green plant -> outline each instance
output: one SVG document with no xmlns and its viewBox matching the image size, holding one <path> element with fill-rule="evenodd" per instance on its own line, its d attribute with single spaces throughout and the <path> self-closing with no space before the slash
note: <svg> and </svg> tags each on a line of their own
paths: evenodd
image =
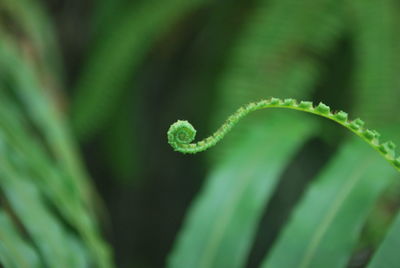
<svg viewBox="0 0 400 268">
<path fill-rule="evenodd" d="M 174 150 L 186 154 L 193 154 L 206 150 L 215 145 L 238 123 L 241 118 L 254 111 L 267 108 L 283 108 L 297 110 L 313 114 L 327 118 L 341 125 L 354 133 L 382 155 L 396 170 L 400 172 L 400 157 L 396 158 L 395 145 L 392 141 L 382 143 L 379 141 L 380 135 L 377 131 L 364 128 L 364 121 L 358 118 L 354 120 L 348 120 L 348 113 L 341 111 L 332 113 L 330 107 L 321 102 L 315 107 L 311 101 L 303 101 L 299 103 L 294 99 L 269 98 L 271 99 L 250 103 L 240 108 L 232 115 L 226 121 L 213 135 L 198 142 L 192 143 L 196 135 L 196 130 L 188 121 L 180 120 L 171 125 L 167 133 L 168 142 Z M 279 242 L 271 255 L 264 259 L 262 267 L 302 267 L 321 267 L 329 261 L 327 256 L 318 257 L 318 251 L 324 247 L 320 245 L 329 225 L 333 224 L 334 216 L 342 205 L 352 207 L 354 200 L 347 203 L 343 202 L 346 195 L 340 194 L 344 196 L 339 198 L 335 207 L 328 217 L 317 220 L 315 230 L 311 228 L 310 244 L 312 245 L 296 256 L 286 256 L 286 251 L 295 243 L 290 237 L 296 235 L 304 231 L 302 220 L 306 214 L 310 203 L 304 208 L 300 207 L 291 223 L 282 235 L 286 245 L 282 247 Z M 380 267 L 384 264 L 394 268 L 399 259 L 394 256 L 393 248 L 400 243 L 396 237 L 399 229 L 400 216 L 399 215 L 388 236 L 376 254 L 368 267 Z M 181 255 L 172 255 L 170 261 L 170 267 L 182 267 L 193 261 L 192 257 L 186 258 Z M 209 267 L 213 261 L 214 256 L 207 254 L 199 258 L 200 262 L 195 264 L 199 267 Z M 344 188 L 352 189 L 359 183 L 360 175 L 349 175 L 349 181 Z M 380 173 L 385 173 L 379 166 L 371 165 L 368 169 L 372 176 L 362 175 L 370 179 Z M 341 161 L 347 158 L 343 155 L 335 167 L 340 169 L 340 165 L 346 166 L 350 163 Z M 347 254 L 348 248 L 344 247 L 342 255 Z M 311 197 L 315 203 L 321 197 Z M 345 154 L 355 153 L 354 148 Z M 341 174 L 338 170 L 330 174 Z M 185 238 L 193 239 L 188 233 Z M 322 228 L 318 226 L 318 222 L 322 223 Z M 344 167 L 345 175 L 348 168 Z M 377 188 L 383 187 L 376 184 Z M 331 262 L 341 263 L 336 260 Z M 290 252 L 296 252 L 293 248 Z M 369 159 L 366 164 L 370 165 Z M 205 247 L 205 252 L 209 251 Z M 230 262 L 236 266 L 238 264 Z"/>
<path fill-rule="evenodd" d="M 400 144 L 400 118 L 397 113 L 400 99 L 400 18 L 399 0 L 223 0 L 219 1 L 197 0 L 98 0 L 57 0 L 0 0 L 0 267 L 36 267 L 116 267 L 228 268 L 255 267 L 288 268 L 397 267 L 400 262 L 400 182 L 398 173 L 386 161 L 398 167 L 393 144 Z M 270 109 L 267 116 L 258 112 L 244 119 L 211 152 L 187 156 L 173 153 L 165 142 L 165 126 L 183 115 L 198 127 L 198 137 L 217 128 L 226 115 L 241 105 L 266 96 L 278 96 L 276 107 L 304 109 L 333 120 L 324 120 L 302 113 Z M 243 114 L 264 105 L 272 107 L 270 99 L 245 106 L 212 137 L 193 144 L 181 145 L 196 132 L 187 122 L 180 121 L 173 129 L 187 128 L 191 132 L 170 136 L 170 142 L 179 150 L 189 153 L 204 149 L 218 141 Z M 321 101 L 365 119 L 369 127 L 380 130 L 382 137 L 375 131 L 365 129 L 361 120 L 343 121 L 345 113 L 328 113 L 325 105 L 314 106 L 284 98 Z M 358 135 L 350 135 L 337 122 Z M 394 142 L 382 143 L 389 136 Z M 364 141 L 381 153 L 376 154 Z M 102 197 L 108 212 L 103 212 Z"/>
<path fill-rule="evenodd" d="M 334 113 L 331 112 L 330 107 L 321 102 L 315 107 L 311 101 L 302 101 L 299 103 L 293 99 L 287 99 L 281 100 L 277 98 L 272 98 L 268 100 L 263 100 L 249 104 L 240 108 L 232 115 L 226 121 L 213 135 L 196 143 L 190 143 L 194 140 L 196 133 L 195 128 L 187 121 L 179 120 L 171 125 L 167 133 L 168 143 L 177 151 L 192 154 L 203 151 L 217 144 L 239 121 L 242 118 L 251 112 L 267 108 L 284 108 L 297 110 L 321 116 L 329 119 L 343 126 L 354 133 L 365 141 L 373 148 L 383 155 L 384 158 L 400 172 L 400 157 L 396 158 L 395 149 L 396 145 L 392 141 L 381 143 L 379 140 L 380 134 L 376 130 L 364 129 L 364 121 L 358 118 L 351 121 L 348 120 L 348 113 L 341 111 Z"/>
</svg>

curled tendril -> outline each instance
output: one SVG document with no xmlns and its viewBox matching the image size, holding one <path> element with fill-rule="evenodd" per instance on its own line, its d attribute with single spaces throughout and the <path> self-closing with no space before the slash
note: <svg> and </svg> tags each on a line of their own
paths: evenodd
<svg viewBox="0 0 400 268">
<path fill-rule="evenodd" d="M 380 135 L 377 131 L 364 128 L 364 121 L 358 118 L 354 120 L 348 120 L 348 114 L 342 111 L 332 113 L 330 107 L 321 102 L 315 107 L 311 101 L 304 101 L 298 102 L 293 99 L 286 99 L 282 100 L 277 98 L 271 98 L 269 99 L 251 103 L 239 108 L 234 114 L 230 116 L 222 126 L 211 136 L 196 143 L 192 143 L 196 134 L 195 128 L 187 121 L 179 120 L 170 126 L 167 134 L 169 144 L 177 151 L 184 153 L 189 153 L 193 154 L 207 149 L 213 146 L 221 140 L 232 128 L 240 119 L 249 113 L 258 110 L 268 108 L 284 108 L 297 110 L 321 116 L 329 119 L 343 126 L 354 133 L 361 138 L 377 151 L 400 172 L 400 157 L 395 155 L 395 145 L 392 141 L 381 143 L 379 139 Z"/>
</svg>

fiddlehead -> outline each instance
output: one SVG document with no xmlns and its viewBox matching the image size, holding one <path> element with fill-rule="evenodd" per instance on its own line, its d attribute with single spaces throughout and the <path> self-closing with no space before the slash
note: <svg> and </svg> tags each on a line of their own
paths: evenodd
<svg viewBox="0 0 400 268">
<path fill-rule="evenodd" d="M 335 113 L 331 112 L 331 108 L 321 102 L 315 107 L 311 101 L 302 101 L 299 103 L 293 99 L 285 99 L 269 98 L 271 99 L 250 103 L 240 108 L 232 115 L 225 122 L 213 135 L 198 142 L 192 143 L 195 137 L 196 131 L 194 127 L 187 121 L 179 120 L 170 126 L 167 134 L 169 144 L 177 151 L 184 153 L 196 153 L 207 149 L 213 146 L 221 140 L 232 128 L 243 117 L 249 113 L 258 110 L 268 108 L 286 108 L 310 113 L 324 117 L 336 122 L 354 133 L 361 138 L 377 151 L 400 172 L 400 157 L 395 154 L 395 145 L 392 141 L 381 143 L 379 139 L 380 135 L 377 131 L 364 128 L 364 121 L 358 118 L 354 120 L 349 120 L 346 112 L 340 111 Z"/>
</svg>

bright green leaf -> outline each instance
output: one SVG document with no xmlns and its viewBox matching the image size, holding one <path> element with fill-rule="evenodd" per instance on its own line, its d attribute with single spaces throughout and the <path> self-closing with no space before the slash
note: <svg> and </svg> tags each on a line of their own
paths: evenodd
<svg viewBox="0 0 400 268">
<path fill-rule="evenodd" d="M 389 165 L 374 151 L 357 139 L 346 144 L 312 184 L 302 200 L 298 205 L 275 245 L 265 259 L 262 267 L 280 267 L 284 268 L 295 267 L 303 268 L 308 267 L 345 267 L 358 238 L 364 222 L 369 212 L 379 196 L 390 182 L 395 173 L 395 169 Z"/>
</svg>

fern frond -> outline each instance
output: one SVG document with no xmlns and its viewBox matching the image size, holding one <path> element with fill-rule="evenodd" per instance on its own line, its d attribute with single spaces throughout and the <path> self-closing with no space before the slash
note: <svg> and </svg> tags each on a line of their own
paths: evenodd
<svg viewBox="0 0 400 268">
<path fill-rule="evenodd" d="M 330 107 L 321 102 L 315 107 L 312 102 L 306 101 L 297 102 L 296 100 L 291 98 L 282 100 L 277 98 L 271 98 L 268 100 L 263 100 L 251 103 L 240 108 L 232 115 L 226 121 L 213 135 L 196 143 L 190 143 L 194 140 L 196 133 L 195 128 L 187 121 L 179 120 L 170 126 L 167 134 L 169 144 L 177 151 L 192 154 L 206 150 L 215 145 L 244 117 L 251 112 L 268 108 L 286 108 L 310 113 L 327 118 L 343 126 L 361 138 L 377 151 L 392 165 L 400 172 L 400 157 L 395 155 L 395 145 L 392 141 L 386 142 L 379 142 L 380 133 L 376 131 L 364 128 L 364 121 L 358 118 L 354 120 L 348 120 L 347 113 L 340 111 L 336 113 L 332 113 Z"/>
</svg>

